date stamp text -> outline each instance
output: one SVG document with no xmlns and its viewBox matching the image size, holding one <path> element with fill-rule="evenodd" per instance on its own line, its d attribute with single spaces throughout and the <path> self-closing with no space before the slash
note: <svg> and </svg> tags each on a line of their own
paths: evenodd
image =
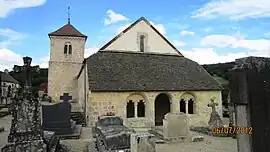
<svg viewBox="0 0 270 152">
<path fill-rule="evenodd" d="M 218 127 L 213 127 L 212 130 L 212 134 L 246 134 L 251 135 L 252 133 L 252 127 L 224 127 L 216 128 Z"/>
</svg>

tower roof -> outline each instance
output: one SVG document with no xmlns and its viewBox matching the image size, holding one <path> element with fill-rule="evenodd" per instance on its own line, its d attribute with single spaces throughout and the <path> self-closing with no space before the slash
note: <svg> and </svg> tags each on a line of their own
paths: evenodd
<svg viewBox="0 0 270 152">
<path fill-rule="evenodd" d="M 55 31 L 47 35 L 52 36 L 67 36 L 76 37 L 80 37 L 87 38 L 87 36 L 78 31 L 74 26 L 69 23 L 67 24 Z"/>
</svg>

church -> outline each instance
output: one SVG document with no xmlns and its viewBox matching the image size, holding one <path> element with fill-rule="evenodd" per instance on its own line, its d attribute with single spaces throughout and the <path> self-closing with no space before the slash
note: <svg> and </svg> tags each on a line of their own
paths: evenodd
<svg viewBox="0 0 270 152">
<path fill-rule="evenodd" d="M 136 129 L 148 129 L 154 126 L 158 126 L 163 124 L 164 115 L 169 112 L 173 113 L 184 112 L 190 119 L 190 125 L 194 126 L 207 125 L 210 117 L 211 109 L 207 105 L 213 98 L 218 105 L 216 108 L 220 116 L 222 116 L 222 105 L 221 92 L 222 88 L 211 76 L 208 72 L 197 63 L 185 57 L 145 18 L 141 17 L 106 44 L 100 48 L 98 52 L 84 59 L 85 44 L 87 40 L 87 36 L 78 31 L 70 22 L 59 29 L 49 34 L 50 42 L 50 54 L 48 80 L 48 94 L 54 102 L 60 102 L 60 97 L 65 93 L 72 96 L 72 110 L 85 113 L 88 126 L 94 125 L 99 115 L 116 115 L 122 117 L 126 126 Z"/>
</svg>

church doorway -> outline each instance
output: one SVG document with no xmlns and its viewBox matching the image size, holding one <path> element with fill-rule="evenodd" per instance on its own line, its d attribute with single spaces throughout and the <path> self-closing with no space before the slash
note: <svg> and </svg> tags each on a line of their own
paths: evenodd
<svg viewBox="0 0 270 152">
<path fill-rule="evenodd" d="M 170 112 L 170 99 L 168 95 L 164 93 L 162 93 L 158 95 L 155 100 L 155 125 L 158 126 L 162 126 L 163 124 L 163 120 L 165 115 Z"/>
</svg>

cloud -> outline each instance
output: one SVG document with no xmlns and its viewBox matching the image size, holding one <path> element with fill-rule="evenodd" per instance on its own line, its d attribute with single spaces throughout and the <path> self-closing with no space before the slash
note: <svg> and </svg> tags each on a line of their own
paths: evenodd
<svg viewBox="0 0 270 152">
<path fill-rule="evenodd" d="M 207 3 L 201 8 L 193 12 L 192 15 L 193 18 L 204 18 L 211 19 L 219 17 L 227 17 L 232 20 L 241 20 L 251 18 L 257 18 L 270 17 L 270 1 L 268 0 L 222 0 L 217 1 L 212 1 Z"/>
<path fill-rule="evenodd" d="M 150 21 L 150 24 L 156 28 L 161 34 L 165 35 L 166 34 L 166 30 L 163 24 L 155 24 L 154 22 Z M 123 25 L 118 28 L 117 29 L 117 33 L 120 33 L 132 24 L 130 23 Z"/>
<path fill-rule="evenodd" d="M 150 21 L 150 24 L 156 28 L 162 35 L 165 35 L 166 34 L 166 30 L 163 24 L 155 24 L 154 22 Z"/>
<path fill-rule="evenodd" d="M 190 36 L 195 35 L 195 33 L 191 31 L 184 30 L 180 32 L 180 35 L 183 36 Z"/>
<path fill-rule="evenodd" d="M 270 50 L 264 50 L 258 51 L 252 50 L 234 53 L 220 54 L 219 54 L 216 52 L 218 51 L 213 48 L 194 48 L 190 50 L 180 50 L 181 53 L 186 57 L 201 64 L 207 64 L 222 63 L 235 61 L 235 59 L 251 56 L 265 57 L 269 57 L 270 56 L 269 52 Z"/>
<path fill-rule="evenodd" d="M 10 45 L 14 44 L 15 43 L 19 40 L 26 38 L 27 36 L 26 34 L 20 33 L 8 28 L 0 28 L 0 38 L 1 38 L 4 40 L 0 42 L 0 48 L 6 48 Z"/>
<path fill-rule="evenodd" d="M 117 34 L 123 32 L 123 30 L 124 30 L 132 24 L 130 23 L 128 24 L 124 24 L 126 25 L 121 26 L 118 28 L 117 29 Z"/>
<path fill-rule="evenodd" d="M 223 55 L 218 54 L 214 48 L 194 48 L 190 50 L 184 50 L 180 51 L 184 56 L 190 59 L 199 63 L 200 64 L 207 64 L 220 63 L 229 62 L 233 61 L 238 58 L 247 57 L 248 55 L 249 54 L 244 52 L 234 53 L 230 53 Z"/>
<path fill-rule="evenodd" d="M 86 58 L 95 53 L 99 50 L 99 47 L 90 47 L 86 49 L 85 52 L 84 57 Z"/>
<path fill-rule="evenodd" d="M 0 71 L 3 71 L 5 69 L 11 70 L 15 64 L 18 65 L 22 65 L 23 61 L 22 60 L 22 56 L 8 49 L 1 49 L 0 47 Z"/>
<path fill-rule="evenodd" d="M 172 42 L 174 46 L 179 47 L 187 46 L 186 45 L 186 43 L 182 41 L 175 40 Z"/>
<path fill-rule="evenodd" d="M 245 39 L 244 38 L 239 36 L 239 37 L 227 35 L 211 35 L 203 38 L 200 43 L 204 46 L 212 46 L 222 48 L 226 47 L 237 48 L 245 48 L 251 50 L 269 50 L 270 48 L 270 40 L 264 39 L 253 40 Z"/>
<path fill-rule="evenodd" d="M 0 0 L 0 17 L 5 17 L 10 14 L 13 10 L 20 8 L 24 8 L 35 7 L 42 5 L 47 1 L 45 0 Z"/>
<path fill-rule="evenodd" d="M 212 31 L 212 28 L 205 28 L 204 30 L 205 32 L 209 32 Z"/>
<path fill-rule="evenodd" d="M 111 10 L 108 10 L 107 12 L 108 18 L 106 18 L 104 19 L 104 23 L 105 25 L 109 25 L 113 23 L 115 23 L 121 21 L 128 21 L 129 19 L 121 14 L 118 14 Z"/>
<path fill-rule="evenodd" d="M 270 32 L 268 32 L 263 35 L 266 37 L 270 37 Z"/>
</svg>

